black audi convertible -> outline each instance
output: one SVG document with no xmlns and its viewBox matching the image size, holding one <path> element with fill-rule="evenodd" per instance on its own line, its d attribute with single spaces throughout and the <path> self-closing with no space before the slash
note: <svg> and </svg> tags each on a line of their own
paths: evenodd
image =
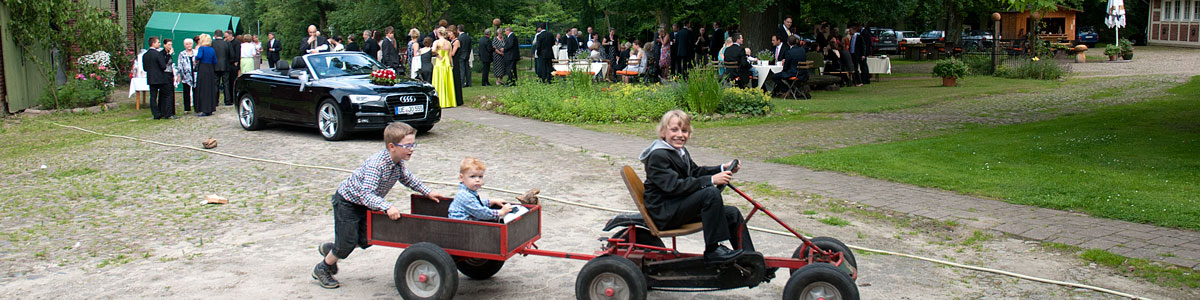
<svg viewBox="0 0 1200 300">
<path fill-rule="evenodd" d="M 268 123 L 278 123 L 316 127 L 326 140 L 342 140 L 350 131 L 379 130 L 396 121 L 407 123 L 423 133 L 429 131 L 441 119 L 441 110 L 434 86 L 406 77 L 400 78 L 398 83 L 389 86 L 373 84 L 369 78 L 372 71 L 387 68 L 363 52 L 333 52 L 296 56 L 291 65 L 279 64 L 274 70 L 260 69 L 239 75 L 235 83 L 238 106 L 238 120 L 245 130 L 260 130 Z"/>
</svg>

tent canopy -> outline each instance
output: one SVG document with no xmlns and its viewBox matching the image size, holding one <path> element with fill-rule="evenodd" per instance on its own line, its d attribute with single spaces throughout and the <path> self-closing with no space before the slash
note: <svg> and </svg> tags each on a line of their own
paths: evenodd
<svg viewBox="0 0 1200 300">
<path fill-rule="evenodd" d="M 234 29 L 236 25 L 234 20 L 238 18 L 227 15 L 163 12 L 154 12 L 145 27 L 145 36 L 144 47 L 149 47 L 148 38 L 154 36 L 164 39 L 172 39 L 175 43 L 176 50 L 183 50 L 182 40 L 204 33 L 212 34 L 216 30 L 227 30 Z"/>
</svg>

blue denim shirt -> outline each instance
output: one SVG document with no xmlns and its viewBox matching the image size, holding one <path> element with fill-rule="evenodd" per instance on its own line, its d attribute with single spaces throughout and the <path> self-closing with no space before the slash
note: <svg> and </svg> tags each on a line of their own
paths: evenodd
<svg viewBox="0 0 1200 300">
<path fill-rule="evenodd" d="M 459 188 L 454 197 L 449 209 L 449 218 L 463 220 L 474 220 L 493 221 L 499 219 L 499 210 L 489 208 L 489 201 L 478 196 L 477 192 L 469 189 L 464 184 L 460 182 Z"/>
</svg>

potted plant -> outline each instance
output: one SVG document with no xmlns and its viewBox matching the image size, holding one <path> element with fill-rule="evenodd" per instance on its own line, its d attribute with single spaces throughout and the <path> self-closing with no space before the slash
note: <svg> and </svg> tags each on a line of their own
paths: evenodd
<svg viewBox="0 0 1200 300">
<path fill-rule="evenodd" d="M 951 87 L 952 86 L 956 86 L 956 79 L 965 76 L 969 70 L 967 65 L 963 61 L 953 58 L 950 58 L 937 61 L 933 69 L 933 75 L 937 77 L 942 77 L 943 81 L 943 86 Z"/>
<path fill-rule="evenodd" d="M 1125 60 L 1132 60 L 1133 56 L 1133 52 L 1134 50 L 1132 44 L 1129 40 L 1125 39 L 1121 39 L 1118 44 L 1122 58 Z"/>
<path fill-rule="evenodd" d="M 1085 45 L 1081 44 L 1075 46 L 1071 51 L 1074 56 L 1075 54 L 1075 63 L 1086 63 L 1086 53 L 1089 48 Z"/>
<path fill-rule="evenodd" d="M 774 55 L 773 51 L 763 49 L 765 50 L 760 51 L 755 54 L 755 56 L 759 61 L 760 62 L 769 62 L 769 64 L 774 64 Z"/>
<path fill-rule="evenodd" d="M 1110 44 L 1105 47 L 1105 49 L 1104 54 L 1109 57 L 1110 62 L 1111 61 L 1115 61 L 1116 57 L 1116 56 L 1121 54 L 1121 52 L 1120 48 L 1116 45 Z"/>
</svg>

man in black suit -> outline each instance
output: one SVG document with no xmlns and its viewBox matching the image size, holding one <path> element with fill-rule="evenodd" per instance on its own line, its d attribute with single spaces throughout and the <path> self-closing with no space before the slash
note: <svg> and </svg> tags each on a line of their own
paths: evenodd
<svg viewBox="0 0 1200 300">
<path fill-rule="evenodd" d="M 225 98 L 224 105 L 228 106 L 232 106 L 234 103 L 235 94 L 234 96 L 235 81 L 239 71 L 240 57 L 240 43 L 233 38 L 233 31 L 225 31 L 225 41 L 229 46 L 227 50 L 228 63 L 225 81 L 224 92 Z"/>
<path fill-rule="evenodd" d="M 332 49 L 328 42 L 329 39 L 321 36 L 315 25 L 310 25 L 308 28 L 308 37 L 301 41 L 300 50 L 301 55 L 324 52 L 328 52 Z"/>
<path fill-rule="evenodd" d="M 534 40 L 535 71 L 543 83 L 551 83 L 551 70 L 553 54 L 554 34 L 548 31 L 545 24 L 538 24 Z"/>
<path fill-rule="evenodd" d="M 381 43 L 381 55 L 382 57 L 381 62 L 385 66 L 398 70 L 400 67 L 400 59 L 396 45 L 394 29 L 391 25 L 384 29 L 385 37 Z"/>
<path fill-rule="evenodd" d="M 276 40 L 274 32 L 268 32 L 268 41 L 264 48 L 266 52 L 269 66 L 272 69 L 276 67 L 276 63 L 280 58 L 280 42 Z"/>
<path fill-rule="evenodd" d="M 232 86 L 232 82 L 226 82 L 228 72 L 232 70 L 229 66 L 229 61 L 238 56 L 230 56 L 231 45 L 223 39 L 224 35 L 224 31 L 220 30 L 215 30 L 211 44 L 215 54 L 216 62 L 213 67 L 216 80 L 217 91 L 218 95 L 225 95 L 226 86 Z M 225 99 L 226 102 L 232 101 L 232 99 Z"/>
<path fill-rule="evenodd" d="M 784 48 L 786 52 L 783 57 L 783 69 L 780 73 L 772 74 L 771 78 L 775 82 L 775 86 L 773 94 L 779 92 L 779 88 L 784 86 L 784 81 L 792 77 L 796 77 L 798 82 L 802 83 L 807 81 L 809 77 L 809 70 L 799 70 L 799 64 L 807 61 L 807 53 L 798 38 L 793 37 L 789 39 L 788 45 L 791 47 Z M 806 93 L 805 97 L 809 97 Z"/>
<path fill-rule="evenodd" d="M 676 23 L 672 25 L 671 32 L 669 36 L 669 46 L 670 44 L 669 55 L 671 56 L 670 65 L 670 70 L 671 74 L 680 74 L 680 67 L 681 59 L 679 59 L 679 47 L 681 43 L 685 43 L 680 38 L 680 32 L 679 25 Z"/>
<path fill-rule="evenodd" d="M 682 74 L 685 78 L 692 61 L 693 49 L 695 41 L 689 28 L 690 24 L 686 23 L 679 29 L 676 39 L 677 49 L 676 57 L 671 61 L 679 67 L 679 74 Z"/>
<path fill-rule="evenodd" d="M 726 73 L 731 78 L 736 78 L 736 85 L 743 88 L 747 85 L 750 79 L 750 65 L 744 49 L 741 45 L 743 41 L 741 33 L 735 33 L 730 36 L 735 41 L 732 45 L 728 47 L 724 53 L 724 62 L 736 62 L 739 67 L 735 70 L 727 70 Z"/>
<path fill-rule="evenodd" d="M 572 59 L 576 57 L 576 53 L 578 52 L 579 48 L 579 43 L 577 37 L 575 36 L 577 33 L 577 29 L 573 28 L 568 31 L 568 32 L 559 43 L 567 47 L 568 59 Z"/>
<path fill-rule="evenodd" d="M 374 39 L 373 32 L 372 30 L 364 30 L 362 35 L 363 39 L 363 44 L 361 47 L 362 51 L 372 58 L 379 60 L 378 53 L 380 49 L 379 42 Z"/>
<path fill-rule="evenodd" d="M 517 78 L 516 71 L 517 73 L 517 63 L 520 59 L 519 51 L 516 37 L 511 27 L 506 27 L 505 30 L 506 38 L 504 39 L 503 58 L 506 64 L 506 67 L 509 72 L 508 85 L 515 85 Z"/>
<path fill-rule="evenodd" d="M 785 57 L 789 49 L 788 45 L 783 42 L 791 39 L 782 40 L 776 36 L 771 36 L 771 42 L 772 46 L 771 50 L 773 53 L 773 60 L 777 62 L 785 60 Z"/>
<path fill-rule="evenodd" d="M 856 70 L 858 71 L 857 78 L 859 83 L 855 86 L 861 86 L 864 84 L 869 84 L 869 69 L 866 63 L 866 59 L 868 55 L 870 40 L 860 32 L 864 28 L 860 25 L 852 26 L 851 55 L 853 62 L 857 67 Z"/>
<path fill-rule="evenodd" d="M 491 85 L 489 81 L 488 76 L 491 71 L 491 65 L 493 62 L 493 54 L 495 50 L 492 44 L 493 32 L 492 28 L 486 28 L 484 34 L 485 35 L 478 40 L 478 47 L 479 60 L 482 64 L 481 77 L 481 86 L 489 86 Z"/>
<path fill-rule="evenodd" d="M 147 75 L 147 83 L 149 87 L 149 104 L 153 119 L 174 118 L 173 99 L 174 90 L 172 86 L 173 76 L 165 71 L 168 67 L 168 55 L 163 52 L 162 45 L 158 37 L 149 37 L 150 48 L 142 57 L 142 66 Z"/>
<path fill-rule="evenodd" d="M 711 57 L 711 60 L 715 61 L 718 58 L 720 49 L 724 46 L 724 40 L 725 30 L 721 28 L 719 22 L 713 22 L 713 28 L 712 36 L 709 41 L 709 49 Z"/>
<path fill-rule="evenodd" d="M 455 54 L 455 65 L 458 69 L 459 74 L 462 74 L 461 79 L 463 80 L 462 87 L 471 87 L 471 75 L 472 73 L 470 64 L 473 42 L 470 35 L 464 31 L 465 27 L 461 24 L 456 27 L 459 33 L 458 38 L 460 45 L 459 49 Z"/>
<path fill-rule="evenodd" d="M 777 26 L 775 35 L 774 36 L 778 38 L 780 42 L 785 42 L 794 34 L 790 30 L 792 23 L 792 17 L 788 16 L 784 18 L 783 23 Z"/>
</svg>

